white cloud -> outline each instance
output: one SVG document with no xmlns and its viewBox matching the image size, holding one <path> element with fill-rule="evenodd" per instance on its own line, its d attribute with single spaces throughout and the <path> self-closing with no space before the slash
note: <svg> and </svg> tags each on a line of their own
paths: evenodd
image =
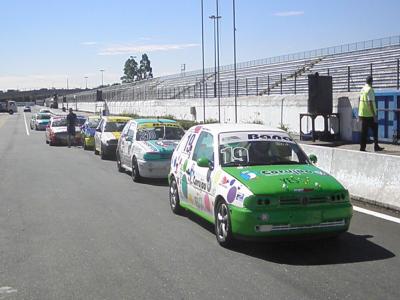
<svg viewBox="0 0 400 300">
<path fill-rule="evenodd" d="M 273 14 L 274 16 L 281 17 L 286 17 L 297 16 L 304 15 L 304 11 L 284 11 L 282 12 L 277 12 Z"/>
<path fill-rule="evenodd" d="M 0 90 L 14 89 L 25 90 L 45 88 L 66 88 L 66 82 L 68 77 L 69 84 L 69 88 L 81 88 L 85 86 L 85 82 L 84 75 L 76 74 L 65 75 L 61 74 L 30 74 L 28 75 L 12 75 L 0 76 Z M 101 77 L 100 72 L 96 73 L 86 73 L 85 75 L 88 76 L 88 86 L 91 87 L 97 86 L 101 84 Z M 121 74 L 109 71 L 104 73 L 104 84 L 110 84 L 119 81 Z"/>
<path fill-rule="evenodd" d="M 90 41 L 85 41 L 87 42 L 82 42 L 81 45 L 88 46 L 96 45 L 97 43 L 98 42 Z"/>
<path fill-rule="evenodd" d="M 200 44 L 191 43 L 186 44 L 166 44 L 162 45 L 158 44 L 138 45 L 116 45 L 105 48 L 100 51 L 97 55 L 115 55 L 128 54 L 140 52 L 142 53 L 144 52 L 167 51 L 179 50 L 187 48 L 197 47 Z"/>
</svg>

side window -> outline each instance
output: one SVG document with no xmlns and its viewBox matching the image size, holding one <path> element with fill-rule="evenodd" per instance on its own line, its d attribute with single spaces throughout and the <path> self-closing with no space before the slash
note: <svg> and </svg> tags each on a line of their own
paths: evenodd
<svg viewBox="0 0 400 300">
<path fill-rule="evenodd" d="M 99 129 L 101 130 L 103 126 L 103 121 L 102 119 L 99 123 L 98 127 L 96 128 L 96 132 L 98 128 Z"/>
<path fill-rule="evenodd" d="M 192 160 L 197 161 L 198 158 L 204 157 L 213 162 L 214 160 L 214 150 L 213 145 L 214 147 L 213 139 L 213 135 L 207 132 L 202 132 L 199 137 L 194 150 Z"/>
<path fill-rule="evenodd" d="M 123 137 L 127 135 L 129 127 L 132 125 L 128 122 L 124 127 L 121 133 L 121 137 Z"/>
<path fill-rule="evenodd" d="M 128 134 L 128 136 L 133 138 L 134 136 L 134 131 L 135 127 L 133 123 L 129 126 L 128 131 L 127 136 Z"/>
</svg>

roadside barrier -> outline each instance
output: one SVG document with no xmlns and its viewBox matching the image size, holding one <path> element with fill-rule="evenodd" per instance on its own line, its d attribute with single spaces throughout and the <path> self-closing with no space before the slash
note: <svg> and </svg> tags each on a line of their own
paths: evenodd
<svg viewBox="0 0 400 300">
<path fill-rule="evenodd" d="M 302 144 L 301 146 L 307 154 L 315 154 L 318 159 L 317 166 L 332 175 L 342 183 L 349 191 L 352 197 L 358 200 L 373 204 L 398 210 L 400 210 L 400 157 L 391 155 L 380 154 L 369 152 L 363 152 L 351 150 L 309 145 Z"/>
</svg>

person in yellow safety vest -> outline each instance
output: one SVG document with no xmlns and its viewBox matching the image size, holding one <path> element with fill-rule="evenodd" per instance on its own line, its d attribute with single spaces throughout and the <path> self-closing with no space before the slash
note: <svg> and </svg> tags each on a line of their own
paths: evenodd
<svg viewBox="0 0 400 300">
<path fill-rule="evenodd" d="M 378 145 L 378 134 L 377 111 L 375 101 L 375 94 L 374 90 L 372 86 L 373 80 L 372 76 L 368 76 L 366 80 L 366 84 L 361 90 L 360 94 L 358 114 L 361 122 L 361 132 L 360 151 L 366 151 L 366 147 L 369 127 L 373 130 L 374 145 L 374 151 L 381 151 L 384 149 Z"/>
</svg>

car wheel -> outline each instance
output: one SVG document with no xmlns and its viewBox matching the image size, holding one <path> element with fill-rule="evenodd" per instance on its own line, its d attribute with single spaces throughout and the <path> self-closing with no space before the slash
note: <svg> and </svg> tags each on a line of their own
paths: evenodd
<svg viewBox="0 0 400 300">
<path fill-rule="evenodd" d="M 117 168 L 119 172 L 122 172 L 120 173 L 124 172 L 124 167 L 123 169 L 122 164 L 120 158 L 120 156 L 117 151 L 116 156 Z"/>
<path fill-rule="evenodd" d="M 54 146 L 56 144 L 50 140 L 49 142 L 49 146 Z"/>
<path fill-rule="evenodd" d="M 83 145 L 83 149 L 85 150 L 89 150 L 88 149 L 85 138 L 83 138 L 83 143 L 82 141 Z"/>
<path fill-rule="evenodd" d="M 134 157 L 132 160 L 132 173 L 131 171 L 132 180 L 135 182 L 139 182 L 141 180 L 141 176 L 140 175 L 138 166 L 136 158 Z"/>
<path fill-rule="evenodd" d="M 106 155 L 103 144 L 101 144 L 100 151 L 100 156 L 102 160 L 106 159 Z"/>
<path fill-rule="evenodd" d="M 230 215 L 229 208 L 225 201 L 221 200 L 217 204 L 215 212 L 215 232 L 218 243 L 222 246 L 227 248 L 233 245 L 234 241 L 233 235 L 232 235 Z"/>
<path fill-rule="evenodd" d="M 46 144 L 49 144 L 49 142 L 46 138 L 45 142 L 46 140 Z"/>
<path fill-rule="evenodd" d="M 175 178 L 172 178 L 170 183 L 169 192 L 169 196 L 170 206 L 173 213 L 178 215 L 182 214 L 183 211 L 181 206 L 180 205 L 178 189 L 177 184 Z"/>
</svg>

